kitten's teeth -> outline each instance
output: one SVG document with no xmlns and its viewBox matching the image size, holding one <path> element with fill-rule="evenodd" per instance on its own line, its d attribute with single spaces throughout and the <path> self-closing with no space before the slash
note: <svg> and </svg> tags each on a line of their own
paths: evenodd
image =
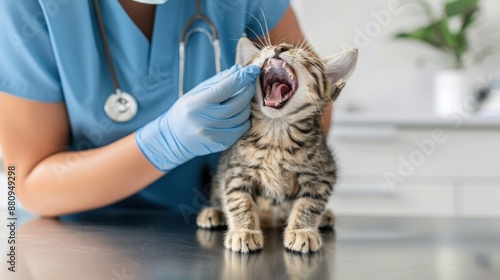
<svg viewBox="0 0 500 280">
<path fill-rule="evenodd" d="M 291 73 L 290 69 L 286 68 L 285 68 L 287 73 L 289 77 L 289 78 L 293 80 L 294 79 L 294 75 Z"/>
<path fill-rule="evenodd" d="M 284 60 L 282 67 L 285 68 L 286 64 L 286 62 Z"/>
</svg>

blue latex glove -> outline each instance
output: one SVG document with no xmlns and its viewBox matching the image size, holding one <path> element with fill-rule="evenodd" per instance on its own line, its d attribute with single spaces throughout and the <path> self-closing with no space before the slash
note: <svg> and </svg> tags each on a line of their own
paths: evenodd
<svg viewBox="0 0 500 280">
<path fill-rule="evenodd" d="M 158 169 L 162 171 L 168 171 L 195 157 L 225 150 L 237 141 L 250 127 L 250 102 L 256 90 L 255 82 L 261 70 L 256 66 L 244 67 L 237 65 L 214 76 L 198 85 L 175 102 L 169 110 L 137 131 L 136 136 L 137 145 L 148 160 Z"/>
</svg>

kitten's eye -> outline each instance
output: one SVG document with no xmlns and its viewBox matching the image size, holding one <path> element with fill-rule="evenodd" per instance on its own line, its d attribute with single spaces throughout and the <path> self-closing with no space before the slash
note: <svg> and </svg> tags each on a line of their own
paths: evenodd
<svg viewBox="0 0 500 280">
<path fill-rule="evenodd" d="M 284 46 L 277 46 L 275 49 L 275 58 L 278 58 L 276 59 L 280 58 L 279 55 L 284 52 L 290 49 Z"/>
</svg>

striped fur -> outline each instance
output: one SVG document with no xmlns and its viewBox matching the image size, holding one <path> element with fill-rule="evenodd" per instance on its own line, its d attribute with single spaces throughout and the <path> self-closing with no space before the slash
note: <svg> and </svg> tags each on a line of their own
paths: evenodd
<svg viewBox="0 0 500 280">
<path fill-rule="evenodd" d="M 334 215 L 325 208 L 336 180 L 336 165 L 325 139 L 321 126 L 322 110 L 336 98 L 344 86 L 353 69 L 343 69 L 344 65 L 353 68 L 355 63 L 345 63 L 340 67 L 327 64 L 312 52 L 289 44 L 281 44 L 276 46 L 267 46 L 253 54 L 250 63 L 261 67 L 266 59 L 275 55 L 275 50 L 280 49 L 280 57 L 293 67 L 299 85 L 295 95 L 284 107 L 278 110 L 263 106 L 261 90 L 259 84 L 252 102 L 251 129 L 222 156 L 212 187 L 211 206 L 202 210 L 197 220 L 199 227 L 210 228 L 229 226 L 223 245 L 231 250 L 245 253 L 261 249 L 263 245 L 262 227 L 273 226 L 286 226 L 284 236 L 284 246 L 291 251 L 306 253 L 317 251 L 322 243 L 318 227 L 332 228 L 334 221 Z M 339 78 L 337 73 L 348 73 Z M 245 48 L 253 47 L 246 43 Z"/>
</svg>

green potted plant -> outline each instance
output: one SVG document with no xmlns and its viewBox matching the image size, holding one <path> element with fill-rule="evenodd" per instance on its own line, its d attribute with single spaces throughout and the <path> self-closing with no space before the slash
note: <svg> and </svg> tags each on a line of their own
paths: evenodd
<svg viewBox="0 0 500 280">
<path fill-rule="evenodd" d="M 438 73 L 435 78 L 435 98 L 434 111 L 440 115 L 446 115 L 458 111 L 462 111 L 464 99 L 471 95 L 474 89 L 474 81 L 464 70 L 467 65 L 465 56 L 471 52 L 469 37 L 469 32 L 476 22 L 480 7 L 479 0 L 448 0 L 444 2 L 444 8 L 441 16 L 435 16 L 435 12 L 425 0 L 418 0 L 428 15 L 429 20 L 428 24 L 413 31 L 396 34 L 396 38 L 414 40 L 428 45 L 443 53 L 448 65 L 445 70 Z"/>
</svg>

